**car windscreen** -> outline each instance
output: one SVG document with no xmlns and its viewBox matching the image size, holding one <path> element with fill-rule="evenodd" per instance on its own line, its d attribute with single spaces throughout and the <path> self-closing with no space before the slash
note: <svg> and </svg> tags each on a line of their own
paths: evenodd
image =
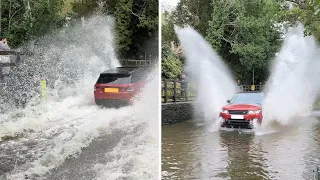
<svg viewBox="0 0 320 180">
<path fill-rule="evenodd" d="M 131 75 L 129 74 L 103 74 L 102 76 L 101 74 L 97 82 L 99 84 L 129 84 L 131 80 Z"/>
<path fill-rule="evenodd" d="M 260 106 L 263 102 L 263 97 L 264 97 L 262 93 L 241 93 L 234 95 L 234 96 L 231 101 L 232 104 L 260 104 Z"/>
</svg>

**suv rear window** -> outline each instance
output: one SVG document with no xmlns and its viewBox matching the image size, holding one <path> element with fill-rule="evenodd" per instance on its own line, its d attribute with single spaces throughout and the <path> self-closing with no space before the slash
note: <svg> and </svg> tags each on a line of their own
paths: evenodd
<svg viewBox="0 0 320 180">
<path fill-rule="evenodd" d="M 129 74 L 103 74 L 102 76 L 101 74 L 97 82 L 99 84 L 129 84 L 131 80 L 131 75 Z"/>
</svg>

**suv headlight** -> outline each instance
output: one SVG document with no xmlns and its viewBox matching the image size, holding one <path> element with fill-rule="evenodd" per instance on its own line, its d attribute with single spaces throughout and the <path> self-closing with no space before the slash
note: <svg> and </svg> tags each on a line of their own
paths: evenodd
<svg viewBox="0 0 320 180">
<path fill-rule="evenodd" d="M 221 113 L 225 113 L 228 114 L 229 113 L 228 110 L 223 110 L 222 108 Z"/>
<path fill-rule="evenodd" d="M 248 114 L 257 114 L 261 112 L 261 110 L 250 110 L 249 109 Z"/>
</svg>

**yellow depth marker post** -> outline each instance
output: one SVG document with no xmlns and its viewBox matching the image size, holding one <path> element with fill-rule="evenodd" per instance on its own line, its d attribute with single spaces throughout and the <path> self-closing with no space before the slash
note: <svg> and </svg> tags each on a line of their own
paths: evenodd
<svg viewBox="0 0 320 180">
<path fill-rule="evenodd" d="M 255 89 L 255 85 L 251 85 L 251 91 L 254 91 Z"/>
<path fill-rule="evenodd" d="M 46 80 L 45 79 L 41 79 L 40 81 L 41 87 L 42 97 L 42 101 L 45 102 L 46 100 Z"/>
</svg>

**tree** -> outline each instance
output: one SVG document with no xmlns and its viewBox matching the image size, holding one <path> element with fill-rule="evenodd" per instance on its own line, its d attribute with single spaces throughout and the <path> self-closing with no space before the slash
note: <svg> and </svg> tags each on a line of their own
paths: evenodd
<svg viewBox="0 0 320 180">
<path fill-rule="evenodd" d="M 115 16 L 115 26 L 118 53 L 120 57 L 129 58 L 135 58 L 145 52 L 146 47 L 152 46 L 152 53 L 158 53 L 157 48 L 158 43 L 156 43 L 158 36 L 158 0 L 71 0 L 57 0 L 53 1 L 43 0 L 2 0 L 2 31 L 1 33 L 7 37 L 9 44 L 12 48 L 18 47 L 29 40 L 60 30 L 66 22 L 66 16 L 72 17 L 72 22 L 76 22 L 80 20 L 80 17 L 85 17 L 97 14 L 105 14 Z M 151 39 L 153 43 L 149 43 Z"/>
<path fill-rule="evenodd" d="M 81 17 L 85 16 L 92 15 L 98 7 L 99 5 L 97 0 L 76 0 L 72 2 L 71 1 L 72 11 L 77 13 L 77 15 Z"/>
<path fill-rule="evenodd" d="M 231 1 L 213 0 L 212 20 L 209 22 L 209 26 L 206 38 L 218 52 L 227 62 L 235 73 L 237 79 L 242 79 L 247 83 L 251 83 L 251 73 L 254 70 L 261 73 L 257 74 L 256 81 L 262 81 L 266 80 L 266 72 L 268 72 L 269 62 L 277 51 L 280 45 L 280 34 L 274 25 L 278 22 L 277 13 L 280 8 L 280 4 L 273 0 L 259 0 L 243 1 L 241 0 Z"/>
<path fill-rule="evenodd" d="M 2 17 L 1 21 L 2 25 L 1 33 L 6 36 L 10 44 L 10 46 L 15 47 L 19 46 L 23 43 L 33 38 L 39 37 L 44 35 L 55 30 L 63 25 L 64 18 L 61 12 L 63 5 L 63 0 L 50 1 L 46 0 L 32 0 L 34 1 L 26 0 L 2 0 Z"/>
<path fill-rule="evenodd" d="M 181 0 L 174 12 L 170 13 L 163 13 L 163 18 L 165 22 L 162 27 L 162 44 L 166 45 L 176 38 L 174 31 L 174 25 L 183 26 L 187 24 L 192 26 L 206 38 L 206 39 L 218 53 L 226 62 L 226 63 L 232 70 L 237 79 L 241 79 L 244 83 L 251 83 L 253 70 L 255 71 L 255 82 L 264 82 L 268 75 L 268 71 L 269 63 L 279 48 L 281 42 L 279 29 L 274 25 L 281 22 L 279 18 L 280 2 L 276 0 L 196 0 Z"/>
<path fill-rule="evenodd" d="M 162 78 L 169 79 L 174 79 L 181 75 L 183 67 L 182 64 L 182 62 L 179 56 L 173 53 L 168 45 L 164 45 L 163 47 L 162 45 L 162 56 L 161 54 L 162 59 L 161 70 L 162 74 Z"/>
<path fill-rule="evenodd" d="M 130 46 L 132 42 L 132 40 L 131 36 L 133 32 L 131 28 L 130 29 L 131 16 L 133 1 L 131 0 L 119 0 L 117 5 L 116 8 L 115 14 L 116 18 L 116 38 L 118 46 L 118 53 L 123 54 L 130 50 Z"/>
<path fill-rule="evenodd" d="M 116 24 L 116 35 L 118 51 L 119 55 L 123 57 L 129 58 L 133 58 L 141 55 L 141 49 L 145 49 L 146 45 L 150 39 L 156 40 L 158 36 L 158 0 L 118 0 L 120 1 L 109 0 L 110 5 L 105 7 L 111 8 L 105 11 L 110 12 L 114 11 L 114 15 L 116 19 L 115 26 Z M 116 5 L 112 4 L 116 2 Z"/>
<path fill-rule="evenodd" d="M 173 13 L 175 24 L 179 25 L 183 25 L 188 24 L 192 26 L 196 29 L 202 34 L 205 34 L 208 27 L 208 21 L 210 20 L 210 16 L 212 12 L 212 0 L 180 0 L 180 1 L 177 6 L 175 11 Z"/>
<path fill-rule="evenodd" d="M 171 41 L 175 41 L 177 42 L 178 40 L 175 34 L 174 29 L 174 24 L 171 18 L 172 17 L 170 13 L 166 12 L 165 11 L 162 15 L 162 31 L 161 38 L 162 44 L 169 45 Z"/>
<path fill-rule="evenodd" d="M 131 28 L 133 32 L 132 37 L 132 43 L 130 46 L 130 50 L 127 54 L 127 56 L 139 56 L 143 54 L 148 56 L 152 54 L 158 55 L 158 20 L 158 0 L 134 0 L 133 3 L 131 20 L 130 24 L 131 24 L 130 28 Z"/>
<path fill-rule="evenodd" d="M 318 0 L 305 0 L 303 1 L 284 1 L 282 2 L 283 6 L 283 8 L 281 12 L 281 17 L 283 21 L 288 22 L 289 22 L 291 26 L 296 25 L 298 21 L 302 23 L 305 27 L 306 28 L 305 33 L 306 36 L 310 35 L 314 35 L 317 39 L 319 42 L 320 40 L 320 1 Z"/>
<path fill-rule="evenodd" d="M 174 29 L 174 25 L 181 26 L 189 25 L 193 27 L 198 30 L 201 34 L 205 34 L 206 30 L 208 26 L 208 22 L 210 19 L 211 9 L 211 0 L 181 0 L 178 4 L 176 8 L 172 13 L 168 12 L 166 12 L 162 13 L 162 43 L 165 44 L 170 45 L 168 44 L 172 41 L 177 41 L 177 37 L 175 36 Z"/>
</svg>

